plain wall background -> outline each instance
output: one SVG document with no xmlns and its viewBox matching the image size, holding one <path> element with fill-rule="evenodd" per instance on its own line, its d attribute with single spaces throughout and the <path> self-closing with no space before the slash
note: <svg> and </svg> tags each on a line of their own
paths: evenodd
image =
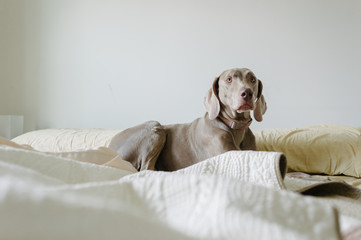
<svg viewBox="0 0 361 240">
<path fill-rule="evenodd" d="M 104 0 L 0 0 L 0 114 L 21 114 L 25 116 L 25 131 L 46 128 L 126 128 L 148 120 L 158 120 L 163 124 L 189 122 L 196 118 L 204 115 L 203 97 L 212 84 L 213 79 L 225 69 L 235 67 L 249 67 L 263 82 L 268 109 L 263 122 L 252 124 L 253 129 L 296 127 L 319 124 L 334 124 L 360 126 L 361 112 L 359 108 L 361 83 L 361 1 L 355 0 L 342 1 L 334 0 L 274 1 L 163 1 L 133 0 L 126 1 Z"/>
</svg>

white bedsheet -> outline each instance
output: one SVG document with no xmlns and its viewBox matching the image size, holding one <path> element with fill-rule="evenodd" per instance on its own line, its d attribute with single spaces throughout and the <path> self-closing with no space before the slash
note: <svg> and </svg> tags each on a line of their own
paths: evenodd
<svg viewBox="0 0 361 240">
<path fill-rule="evenodd" d="M 52 155 L 6 146 L 0 146 L 0 239 L 339 239 L 339 219 L 336 209 L 312 197 L 305 197 L 282 189 L 282 179 L 273 178 L 270 185 L 264 175 L 272 172 L 276 175 L 280 173 L 277 169 L 279 155 L 262 152 L 230 152 L 205 161 L 187 169 L 172 173 L 148 171 L 138 173 L 67 159 Z M 253 161 L 258 161 L 259 171 L 248 175 L 234 174 L 234 169 L 253 169 L 249 165 Z M 226 164 L 233 164 L 230 169 Z"/>
</svg>

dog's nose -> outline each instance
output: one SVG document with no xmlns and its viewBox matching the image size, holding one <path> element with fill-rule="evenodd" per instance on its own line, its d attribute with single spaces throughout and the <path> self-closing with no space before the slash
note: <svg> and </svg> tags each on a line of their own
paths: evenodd
<svg viewBox="0 0 361 240">
<path fill-rule="evenodd" d="M 253 91 L 250 89 L 246 89 L 242 91 L 241 92 L 241 96 L 244 100 L 248 101 L 249 100 L 253 97 Z"/>
</svg>

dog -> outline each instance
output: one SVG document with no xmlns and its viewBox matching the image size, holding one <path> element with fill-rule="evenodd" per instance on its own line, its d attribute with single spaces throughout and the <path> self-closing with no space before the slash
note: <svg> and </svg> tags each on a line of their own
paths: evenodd
<svg viewBox="0 0 361 240">
<path fill-rule="evenodd" d="M 233 150 L 256 150 L 256 145 L 255 138 L 252 132 L 249 128 L 252 122 L 251 111 L 256 121 L 262 121 L 267 108 L 267 104 L 263 95 L 263 84 L 255 75 L 252 71 L 246 68 L 234 68 L 222 72 L 213 82 L 212 86 L 206 94 L 204 100 L 206 112 L 203 117 L 195 119 L 193 122 L 185 124 L 162 125 L 156 121 L 150 121 L 134 127 L 126 129 L 115 136 L 110 143 L 109 147 L 114 150 L 125 160 L 129 161 L 139 171 L 148 169 L 152 170 L 167 171 L 173 171 L 184 168 L 211 157 Z"/>
</svg>

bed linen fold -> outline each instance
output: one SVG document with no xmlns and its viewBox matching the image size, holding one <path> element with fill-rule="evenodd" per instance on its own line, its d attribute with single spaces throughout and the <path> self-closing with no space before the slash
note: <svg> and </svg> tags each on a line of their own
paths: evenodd
<svg viewBox="0 0 361 240">
<path fill-rule="evenodd" d="M 187 174 L 193 173 L 196 174 L 210 174 L 233 178 L 254 184 L 261 185 L 267 187 L 271 187 L 275 189 L 285 189 L 284 179 L 287 169 L 286 157 L 282 153 L 276 152 L 248 151 L 232 151 L 213 157 L 184 169 L 179 170 L 176 172 Z"/>
</svg>

